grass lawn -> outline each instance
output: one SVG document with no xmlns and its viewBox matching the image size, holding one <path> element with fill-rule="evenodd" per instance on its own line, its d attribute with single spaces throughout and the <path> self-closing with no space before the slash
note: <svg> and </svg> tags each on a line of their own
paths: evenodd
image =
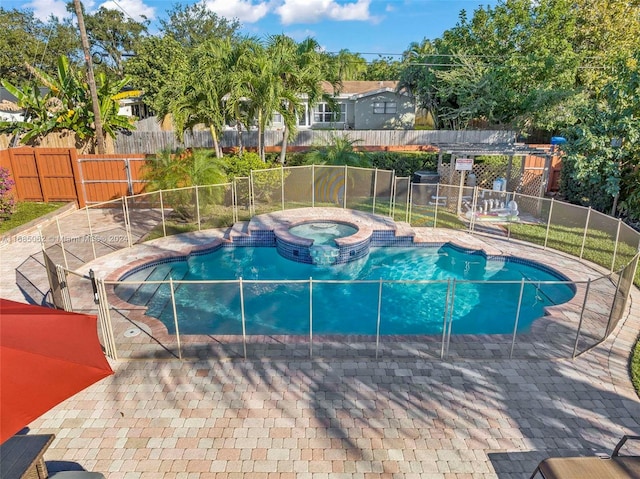
<svg viewBox="0 0 640 479">
<path fill-rule="evenodd" d="M 639 337 L 634 349 L 632 352 L 630 367 L 631 376 L 632 382 L 639 397 L 640 397 L 640 337 Z"/>
<path fill-rule="evenodd" d="M 0 221 L 0 234 L 5 233 L 12 229 L 20 226 L 40 217 L 56 210 L 65 205 L 65 203 L 53 202 L 48 203 L 32 202 L 18 202 L 16 205 L 16 209 L 10 218 Z"/>
</svg>

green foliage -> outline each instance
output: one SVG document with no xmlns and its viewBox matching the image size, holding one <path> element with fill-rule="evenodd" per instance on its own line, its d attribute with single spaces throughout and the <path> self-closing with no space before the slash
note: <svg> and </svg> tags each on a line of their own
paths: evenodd
<svg viewBox="0 0 640 479">
<path fill-rule="evenodd" d="M 631 355 L 630 366 L 631 379 L 637 394 L 640 398 L 640 336 L 636 343 Z"/>
<path fill-rule="evenodd" d="M 0 122 L 0 131 L 21 135 L 20 142 L 24 144 L 36 143 L 49 133 L 60 131 L 73 131 L 82 142 L 89 142 L 95 137 L 94 116 L 89 87 L 80 72 L 73 67 L 67 57 L 61 56 L 58 60 L 58 68 L 55 76 L 38 69 L 29 67 L 39 84 L 27 85 L 21 89 L 6 81 L 2 81 L 3 86 L 17 98 L 17 104 L 25 110 L 25 120 L 21 122 Z M 133 125 L 128 117 L 118 114 L 118 95 L 129 82 L 128 78 L 113 82 L 104 74 L 98 74 L 95 78 L 104 132 L 114 138 L 119 129 L 134 129 Z M 40 92 L 39 85 L 49 90 L 43 96 Z"/>
<path fill-rule="evenodd" d="M 414 172 L 422 170 L 436 170 L 437 166 L 437 156 L 435 153 L 413 152 L 370 152 L 369 155 L 373 167 L 386 170 L 394 170 L 397 177 L 411 177 Z"/>
<path fill-rule="evenodd" d="M 617 196 L 619 199 L 615 213 L 619 213 L 634 221 L 640 220 L 640 193 L 638 187 L 640 183 L 640 104 L 637 99 L 640 95 L 640 48 L 633 57 L 619 60 L 615 68 L 616 76 L 604 86 L 599 97 L 581 110 L 581 120 L 579 124 L 566 130 L 568 141 L 563 147 L 564 154 L 561 181 L 561 192 L 569 201 L 591 206 L 606 213 L 611 209 Z"/>
<path fill-rule="evenodd" d="M 175 4 L 169 12 L 166 20 L 161 20 L 161 31 L 164 37 L 172 37 L 186 47 L 194 47 L 207 41 L 224 39 L 228 39 L 236 36 L 241 24 L 236 19 L 229 20 L 216 14 L 203 2 L 198 2 L 190 5 L 184 4 Z"/>
<path fill-rule="evenodd" d="M 208 185 L 224 183 L 227 181 L 223 163 L 210 151 L 202 149 L 190 150 L 179 150 L 175 152 L 167 149 L 147 159 L 143 171 L 143 178 L 148 181 L 147 187 L 148 191 L 167 190 L 199 185 Z"/>
<path fill-rule="evenodd" d="M 237 177 L 249 177 L 251 170 L 258 170 L 277 167 L 276 166 L 275 162 L 267 163 L 264 162 L 257 153 L 251 152 L 245 152 L 242 156 L 238 155 L 226 156 L 224 159 L 224 169 L 229 179 Z"/>
<path fill-rule="evenodd" d="M 316 145 L 307 153 L 306 158 L 307 164 L 344 165 L 359 167 L 371 167 L 371 162 L 368 153 L 355 150 L 355 144 L 360 140 L 351 140 L 346 134 L 342 135 L 333 134 L 327 145 Z"/>
<path fill-rule="evenodd" d="M 7 10 L 0 7 L 0 25 L 2 25 L 2 35 L 0 35 L 0 78 L 14 85 L 21 86 L 28 82 L 31 76 L 28 70 L 24 67 L 25 63 L 39 62 L 35 66 L 50 74 L 55 74 L 58 56 L 63 55 L 80 60 L 80 40 L 76 26 L 69 21 L 61 23 L 56 17 L 51 17 L 46 23 L 38 20 L 30 10 Z"/>
<path fill-rule="evenodd" d="M 132 53 L 136 43 L 146 31 L 149 21 L 139 22 L 125 15 L 122 11 L 100 7 L 94 14 L 83 14 L 88 37 L 93 50 L 96 54 L 93 61 L 111 71 L 118 78 L 122 78 L 124 74 L 124 59 L 123 55 Z M 95 62 L 96 58 L 101 60 Z"/>
</svg>

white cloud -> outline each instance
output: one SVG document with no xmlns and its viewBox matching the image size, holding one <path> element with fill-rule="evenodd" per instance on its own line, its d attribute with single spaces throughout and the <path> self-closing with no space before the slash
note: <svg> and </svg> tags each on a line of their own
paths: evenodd
<svg viewBox="0 0 640 479">
<path fill-rule="evenodd" d="M 270 10 L 270 1 L 259 2 L 255 4 L 252 0 L 206 0 L 205 3 L 208 9 L 217 14 L 228 19 L 237 19 L 242 23 L 255 23 L 264 17 Z"/>
<path fill-rule="evenodd" d="M 369 21 L 374 20 L 369 11 L 369 8 L 371 0 L 358 0 L 354 2 L 341 4 L 334 0 L 284 0 L 284 3 L 276 9 L 276 13 L 281 17 L 281 21 L 284 25 L 295 23 L 315 23 L 323 20 L 346 21 Z"/>
<path fill-rule="evenodd" d="M 385 11 L 388 12 L 394 12 L 396 10 L 395 6 L 391 4 L 387 4 L 385 8 Z"/>
<path fill-rule="evenodd" d="M 116 0 L 118 1 L 109 0 L 99 5 L 99 7 L 126 12 L 124 17 L 129 16 L 137 21 L 141 21 L 143 16 L 150 20 L 155 19 L 155 8 L 144 4 L 143 0 Z"/>
<path fill-rule="evenodd" d="M 53 15 L 59 19 L 68 18 L 72 15 L 66 9 L 66 1 L 62 0 L 34 0 L 23 5 L 23 8 L 28 9 L 32 9 L 35 17 L 43 21 L 47 20 Z"/>
</svg>

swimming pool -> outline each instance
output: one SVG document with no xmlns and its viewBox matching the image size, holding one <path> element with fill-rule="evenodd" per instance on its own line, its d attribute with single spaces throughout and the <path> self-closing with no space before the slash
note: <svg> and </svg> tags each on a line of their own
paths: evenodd
<svg viewBox="0 0 640 479">
<path fill-rule="evenodd" d="M 220 247 L 205 254 L 190 255 L 187 259 L 165 260 L 137 268 L 120 279 L 132 282 L 173 280 L 180 334 L 242 335 L 239 277 L 243 279 L 242 288 L 247 335 L 309 334 L 311 310 L 314 334 L 341 334 L 376 335 L 378 310 L 380 314 L 380 335 L 430 335 L 442 333 L 446 318 L 451 317 L 451 334 L 511 334 L 514 328 L 522 280 L 525 280 L 517 332 L 528 332 L 534 319 L 544 316 L 544 307 L 564 303 L 573 297 L 575 290 L 572 285 L 543 283 L 567 281 L 565 277 L 545 266 L 511 257 L 487 257 L 479 252 L 465 252 L 451 245 L 410 247 L 372 247 L 368 256 L 348 263 L 329 266 L 320 266 L 291 261 L 282 257 L 274 247 Z M 176 333 L 169 284 L 128 284 L 116 285 L 116 294 L 127 302 L 148 307 L 147 314 L 163 322 L 170 333 Z M 202 280 L 220 280 L 222 283 L 203 283 Z M 451 280 L 456 279 L 454 301 Z"/>
</svg>

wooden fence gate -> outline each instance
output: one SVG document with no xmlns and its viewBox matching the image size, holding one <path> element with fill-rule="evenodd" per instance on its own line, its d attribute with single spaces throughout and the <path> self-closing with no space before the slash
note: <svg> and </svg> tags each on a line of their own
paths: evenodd
<svg viewBox="0 0 640 479">
<path fill-rule="evenodd" d="M 18 200 L 49 202 L 54 201 L 66 202 L 77 201 L 81 207 L 85 205 L 80 190 L 81 183 L 75 149 L 49 148 L 25 148 L 14 148 L 0 151 L 0 165 L 9 169 L 11 175 L 15 182 L 15 190 Z"/>
</svg>

